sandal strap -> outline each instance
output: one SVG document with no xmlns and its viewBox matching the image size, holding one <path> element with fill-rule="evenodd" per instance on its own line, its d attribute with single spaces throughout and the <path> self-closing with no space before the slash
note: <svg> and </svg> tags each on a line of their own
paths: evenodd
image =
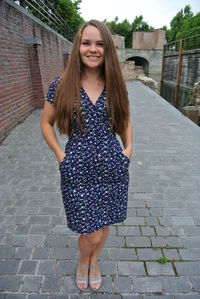
<svg viewBox="0 0 200 299">
<path fill-rule="evenodd" d="M 93 284 L 101 284 L 102 281 L 101 274 L 97 277 L 97 271 L 98 265 L 96 264 L 94 265 L 90 265 L 90 267 L 94 273 L 94 277 L 92 277 L 94 278 L 90 277 L 90 283 Z"/>
</svg>

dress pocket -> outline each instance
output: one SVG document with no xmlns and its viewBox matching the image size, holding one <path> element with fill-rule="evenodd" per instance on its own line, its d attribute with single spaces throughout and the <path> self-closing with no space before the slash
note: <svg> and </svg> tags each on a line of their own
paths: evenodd
<svg viewBox="0 0 200 299">
<path fill-rule="evenodd" d="M 59 165 L 59 170 L 61 170 L 61 167 L 64 165 L 67 155 L 66 153 L 63 159 Z"/>
<path fill-rule="evenodd" d="M 130 161 L 128 157 L 127 157 L 121 150 L 120 155 L 122 159 L 123 160 L 127 162 L 129 166 L 130 162 Z"/>
</svg>

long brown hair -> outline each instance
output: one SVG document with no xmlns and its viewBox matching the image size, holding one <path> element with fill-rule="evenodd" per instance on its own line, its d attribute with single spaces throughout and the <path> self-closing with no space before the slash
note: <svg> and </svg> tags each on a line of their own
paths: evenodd
<svg viewBox="0 0 200 299">
<path fill-rule="evenodd" d="M 74 117 L 74 104 L 76 100 L 77 117 L 78 125 L 81 135 L 84 124 L 84 121 L 81 114 L 80 99 L 81 77 L 84 67 L 79 54 L 79 49 L 81 41 L 81 36 L 85 27 L 90 25 L 96 27 L 99 31 L 103 41 L 105 60 L 103 67 L 103 72 L 105 79 L 106 90 L 107 94 L 106 101 L 106 110 L 109 118 L 111 129 L 119 135 L 123 134 L 125 129 L 128 125 L 129 115 L 129 107 L 128 96 L 120 65 L 112 37 L 111 33 L 104 23 L 96 20 L 91 20 L 84 23 L 80 28 L 75 37 L 73 48 L 68 61 L 67 66 L 63 74 L 56 92 L 55 100 L 56 108 L 56 124 L 60 133 L 64 133 L 70 136 L 75 128 Z"/>
</svg>

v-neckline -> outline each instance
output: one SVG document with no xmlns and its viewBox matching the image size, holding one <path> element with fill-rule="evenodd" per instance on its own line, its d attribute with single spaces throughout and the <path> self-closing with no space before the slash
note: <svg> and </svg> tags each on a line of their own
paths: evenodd
<svg viewBox="0 0 200 299">
<path fill-rule="evenodd" d="M 103 94 L 105 90 L 105 84 L 104 87 L 97 99 L 95 103 L 92 102 L 89 96 L 83 87 L 82 85 L 81 88 L 85 94 L 89 101 L 93 107 L 96 107 L 97 104 Z"/>
</svg>

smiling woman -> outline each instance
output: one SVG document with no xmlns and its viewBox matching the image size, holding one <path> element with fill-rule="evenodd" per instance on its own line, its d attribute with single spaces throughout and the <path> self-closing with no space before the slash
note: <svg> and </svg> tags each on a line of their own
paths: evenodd
<svg viewBox="0 0 200 299">
<path fill-rule="evenodd" d="M 66 214 L 68 227 L 73 231 L 79 233 L 78 245 L 80 252 L 80 260 L 77 267 L 76 280 L 77 287 L 82 291 L 86 289 L 89 283 L 91 290 L 99 290 L 102 280 L 98 262 L 98 257 L 108 236 L 110 224 L 119 223 L 126 219 L 128 195 L 129 175 L 129 165 L 132 153 L 132 129 L 129 117 L 130 117 L 128 96 L 111 34 L 104 24 L 96 20 L 91 20 L 83 25 L 77 34 L 67 67 L 61 78 L 57 76 L 50 86 L 47 95 L 41 121 L 41 129 L 45 140 L 57 157 L 61 178 L 61 187 L 63 202 Z M 69 137 L 64 152 L 59 145 L 53 127 L 55 120 L 60 133 L 66 133 Z M 123 150 L 117 138 L 116 133 L 120 135 L 125 149 Z"/>
</svg>

